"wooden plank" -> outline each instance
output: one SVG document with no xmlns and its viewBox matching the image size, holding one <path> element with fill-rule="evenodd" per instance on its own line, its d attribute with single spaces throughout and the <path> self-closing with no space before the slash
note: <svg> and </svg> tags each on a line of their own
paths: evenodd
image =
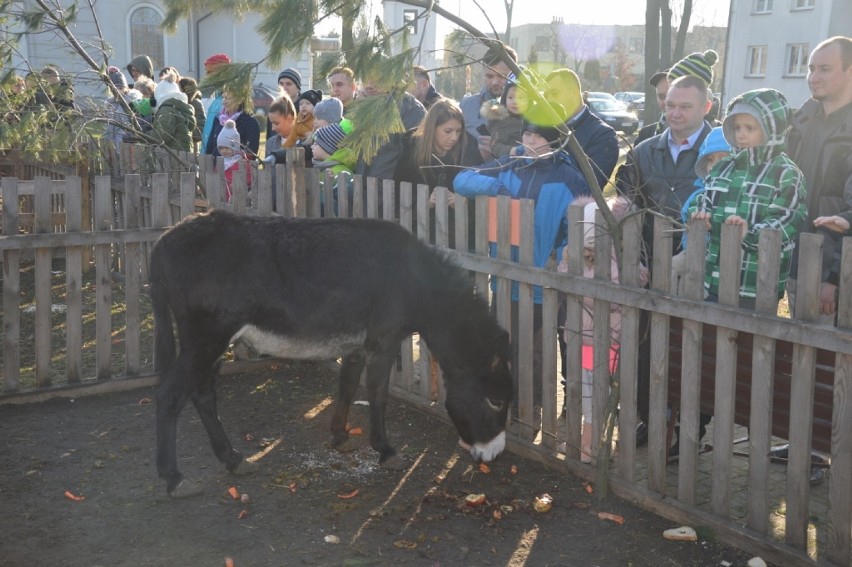
<svg viewBox="0 0 852 567">
<path fill-rule="evenodd" d="M 456 194 L 454 200 L 455 223 L 454 224 L 454 243 L 456 249 L 464 250 L 468 250 L 470 241 L 469 232 L 473 227 L 469 226 L 469 207 L 473 206 L 473 202 Z"/>
<path fill-rule="evenodd" d="M 474 227 L 475 232 L 474 237 L 475 253 L 480 257 L 487 258 L 489 255 L 489 244 L 487 235 L 488 213 L 488 196 L 481 195 L 476 197 L 473 203 L 475 219 L 475 223 Z M 477 290 L 483 297 L 487 298 L 490 296 L 489 281 L 489 272 L 479 270 L 475 270 L 475 286 Z"/>
<path fill-rule="evenodd" d="M 181 172 L 179 176 L 179 189 L 181 198 L 180 203 L 180 209 L 181 219 L 196 213 L 196 208 L 195 194 L 196 190 L 196 178 L 194 172 Z"/>
<path fill-rule="evenodd" d="M 252 172 L 256 175 L 257 185 L 254 191 L 255 195 L 254 199 L 258 214 L 261 216 L 270 216 L 273 211 L 273 189 L 272 169 L 267 167 Z"/>
<path fill-rule="evenodd" d="M 810 463 L 813 413 L 816 349 L 795 344 L 790 399 L 790 424 L 787 475 L 787 504 L 785 530 L 785 541 L 792 546 L 803 550 L 807 550 L 807 539 Z M 820 284 L 822 251 L 822 235 L 801 233 L 799 243 L 799 264 L 797 276 L 796 318 L 808 321 L 819 321 L 818 292 Z"/>
<path fill-rule="evenodd" d="M 66 248 L 66 332 L 65 341 L 66 383 L 75 384 L 80 382 L 82 377 L 83 323 L 83 303 L 82 299 L 83 271 L 83 247 L 76 246 Z M 66 231 L 71 232 L 78 232 L 82 230 L 82 210 L 81 181 L 79 177 L 74 176 L 67 179 L 66 210 Z"/>
<path fill-rule="evenodd" d="M 275 193 L 275 211 L 280 215 L 288 218 L 293 216 L 291 195 L 290 190 L 290 175 L 288 171 L 288 167 L 293 167 L 287 164 L 277 164 L 273 166 L 274 168 L 274 177 L 275 183 L 271 190 Z"/>
<path fill-rule="evenodd" d="M 368 177 L 366 180 L 366 191 L 367 195 L 366 206 L 366 213 L 368 218 L 379 218 L 378 204 L 378 179 L 374 177 Z"/>
<path fill-rule="evenodd" d="M 125 358 L 125 374 L 129 376 L 138 375 L 141 369 L 141 306 L 140 308 L 142 251 L 140 243 L 130 242 L 125 245 L 125 278 L 124 282 L 125 298 L 125 315 L 124 336 Z M 133 175 L 132 182 L 125 185 L 126 192 L 125 225 L 128 229 L 138 228 L 139 221 L 138 210 L 141 178 Z M 193 193 L 195 188 L 195 175 L 191 173 L 181 173 L 182 194 L 186 184 L 185 176 L 190 176 Z M 131 182 L 131 177 L 126 180 Z"/>
<path fill-rule="evenodd" d="M 307 216 L 307 178 L 306 174 L 307 170 L 304 166 L 304 152 L 302 148 L 297 148 L 286 151 L 288 168 L 290 173 L 289 180 L 291 198 L 293 205 L 292 212 L 295 217 L 303 218 Z"/>
<path fill-rule="evenodd" d="M 359 174 L 353 175 L 353 189 L 352 212 L 352 218 L 363 218 L 365 215 L 364 190 L 363 177 Z"/>
<path fill-rule="evenodd" d="M 151 176 L 152 178 L 152 218 L 154 227 L 161 227 L 170 226 L 173 222 L 170 209 L 168 203 L 169 188 L 168 181 L 168 176 L 165 174 L 155 174 Z"/>
<path fill-rule="evenodd" d="M 449 229 L 448 194 L 448 190 L 444 187 L 437 187 L 433 190 L 436 200 L 434 209 L 435 221 L 435 244 L 443 248 L 447 248 L 449 244 L 449 237 L 448 233 Z"/>
<path fill-rule="evenodd" d="M 639 326 L 640 311 L 625 304 L 622 308 L 622 322 L 620 344 L 618 377 L 620 384 L 620 405 L 618 418 L 619 426 L 619 451 L 616 458 L 618 475 L 626 481 L 633 482 L 635 470 L 637 407 L 638 346 L 640 341 Z M 640 260 L 641 227 L 638 216 L 630 216 L 622 224 L 622 248 L 620 272 L 621 284 L 629 286 L 640 287 L 640 278 L 639 274 Z"/>
<path fill-rule="evenodd" d="M 700 407 L 702 324 L 686 319 L 682 324 L 682 354 L 680 420 L 678 439 L 679 447 L 678 478 L 678 500 L 688 505 L 695 505 L 698 457 L 699 419 Z M 691 221 L 688 227 L 689 246 L 686 251 L 686 270 L 683 287 L 685 297 L 695 300 L 704 299 L 704 277 L 705 240 L 706 230 L 703 221 Z"/>
<path fill-rule="evenodd" d="M 395 183 L 393 179 L 384 179 L 382 182 L 382 218 L 389 221 L 396 221 L 395 204 Z"/>
<path fill-rule="evenodd" d="M 828 495 L 829 508 L 827 534 L 827 555 L 829 560 L 839 565 L 849 565 L 852 561 L 852 497 L 852 433 L 852 357 L 845 355 L 837 355 L 834 374 L 831 462 L 831 473 L 829 478 Z M 852 283 L 852 239 L 844 238 L 842 252 L 837 326 L 847 328 L 852 327 L 852 295 L 849 291 L 849 287 Z"/>
<path fill-rule="evenodd" d="M 648 436 L 648 485 L 650 489 L 661 494 L 666 494 L 666 470 L 668 451 L 665 441 L 667 437 L 668 389 L 669 329 L 669 319 L 666 315 L 652 310 L 650 318 L 650 386 Z M 653 255 L 653 266 L 651 272 L 651 288 L 657 291 L 668 293 L 671 287 L 671 256 L 667 252 Z M 672 250 L 672 225 L 670 220 L 658 217 L 654 221 L 653 245 L 655 250 Z M 606 282 L 595 282 L 600 286 Z"/>
<path fill-rule="evenodd" d="M 535 370 L 534 312 L 533 289 L 531 285 L 524 283 L 518 283 L 518 300 L 515 306 L 517 310 L 517 327 L 513 321 L 511 329 L 518 331 L 512 338 L 518 345 L 517 375 L 518 379 L 518 418 L 520 425 L 518 433 L 522 439 L 531 441 L 535 439 L 539 416 L 535 415 L 535 406 L 537 401 L 534 396 L 535 382 L 542 380 L 542 376 L 536 375 Z M 521 266 L 532 266 L 534 262 L 533 252 L 534 236 L 534 220 L 533 201 L 525 199 L 521 201 L 520 219 L 520 240 L 518 261 Z M 542 328 L 539 333 L 545 333 Z M 548 339 L 543 337 L 542 342 Z"/>
<path fill-rule="evenodd" d="M 716 333 L 716 357 L 713 459 L 711 482 L 711 508 L 718 516 L 727 517 L 730 512 L 731 497 L 732 459 L 734 432 L 734 404 L 736 397 L 737 351 L 737 331 L 718 326 Z M 721 248 L 719 262 L 720 275 L 719 286 L 719 303 L 734 306 L 739 305 L 740 278 L 742 251 L 741 227 L 735 225 L 723 224 L 721 234 Z"/>
<path fill-rule="evenodd" d="M 338 193 L 337 191 L 338 209 L 337 216 L 341 218 L 348 218 L 351 216 L 350 211 L 350 201 L 349 184 L 350 174 L 341 171 L 338 175 L 337 179 Z"/>
<path fill-rule="evenodd" d="M 498 224 L 497 241 L 497 257 L 502 260 L 511 262 L 510 229 L 510 196 L 498 196 L 497 201 L 497 220 Z M 493 300 L 496 305 L 496 315 L 498 323 L 505 329 L 513 329 L 510 310 L 511 296 L 511 282 L 505 278 L 498 278 Z M 519 338 L 513 335 L 510 340 L 515 341 Z M 520 267 L 525 270 L 530 267 Z"/>
<path fill-rule="evenodd" d="M 20 365 L 20 253 L 17 249 L 3 250 L 3 386 L 5 392 L 17 391 L 19 385 Z M 18 220 L 18 207 L 19 199 L 17 178 L 5 177 L 0 180 L 2 184 L 2 208 L 3 222 L 2 227 L 4 238 L 17 234 L 19 229 Z"/>
<path fill-rule="evenodd" d="M 404 228 L 413 234 L 413 223 L 412 225 L 414 211 L 413 206 L 414 200 L 413 187 L 410 182 L 402 182 L 400 185 L 400 220 L 399 224 Z"/>
<path fill-rule="evenodd" d="M 770 466 L 769 451 L 771 446 L 773 414 L 773 399 L 775 368 L 775 340 L 757 335 L 753 337 L 752 355 L 749 436 L 749 459 L 747 513 L 747 526 L 758 533 L 766 535 L 769 531 L 769 482 Z M 758 271 L 756 309 L 758 313 L 773 314 L 777 311 L 777 298 L 776 285 L 779 276 L 781 248 L 781 235 L 778 230 L 762 230 L 759 239 Z"/>
<path fill-rule="evenodd" d="M 248 202 L 248 192 L 246 162 L 241 161 L 238 168 L 233 173 L 231 187 L 232 191 L 232 195 L 230 203 L 233 207 L 233 211 L 237 214 L 246 214 Z M 185 218 L 190 212 L 181 205 L 182 218 Z M 223 174 L 224 176 L 224 169 L 222 169 Z"/>
<path fill-rule="evenodd" d="M 112 321 L 111 317 L 112 297 L 112 288 L 110 259 L 111 251 L 111 245 L 101 245 L 96 247 L 95 253 L 96 273 L 96 322 L 95 326 L 96 356 L 96 367 L 95 371 L 97 380 L 104 380 L 111 377 L 111 343 Z M 95 230 L 109 231 L 111 229 L 112 209 L 110 178 L 100 176 L 95 179 L 95 195 L 94 199 L 95 219 Z"/>
<path fill-rule="evenodd" d="M 593 370 L 592 421 L 592 456 L 596 459 L 606 439 L 606 413 L 612 377 L 610 370 L 610 354 L 612 338 L 610 313 L 611 303 L 603 300 L 594 300 L 592 309 L 593 323 Z M 598 210 L 595 215 L 595 226 L 591 227 L 595 232 L 594 247 L 595 255 L 594 278 L 601 281 L 611 281 L 611 273 L 612 239 L 602 213 Z M 589 228 L 584 226 L 584 231 Z"/>
<path fill-rule="evenodd" d="M 583 296 L 569 295 L 566 298 L 566 317 L 563 336 L 566 342 L 565 356 L 566 376 L 565 394 L 563 402 L 566 414 L 566 459 L 579 461 L 580 453 L 582 418 L 582 332 Z M 568 211 L 568 244 L 569 250 L 568 273 L 579 279 L 583 277 L 583 261 L 584 211 L 581 205 L 570 205 Z"/>
<path fill-rule="evenodd" d="M 424 242 L 429 242 L 430 235 L 429 204 L 430 189 L 428 185 L 422 184 L 416 185 L 416 209 L 417 217 L 415 221 L 416 225 L 416 235 L 418 239 Z"/>
<path fill-rule="evenodd" d="M 557 392 L 557 379 L 559 375 L 556 366 L 556 342 L 553 337 L 553 332 L 558 329 L 557 316 L 559 301 L 558 293 L 551 289 L 543 289 L 542 316 L 543 341 L 542 348 L 542 408 L 541 412 L 542 428 L 542 445 L 552 451 L 557 448 L 557 423 L 558 415 Z"/>
<path fill-rule="evenodd" d="M 51 351 L 52 276 L 51 272 L 52 264 L 52 249 L 38 249 L 35 254 L 35 288 L 34 292 L 35 302 L 35 377 L 36 387 L 46 387 L 52 384 L 50 373 Z M 35 181 L 34 207 L 35 217 L 34 232 L 39 233 L 52 232 L 50 193 L 52 182 L 48 177 L 37 177 Z"/>
</svg>

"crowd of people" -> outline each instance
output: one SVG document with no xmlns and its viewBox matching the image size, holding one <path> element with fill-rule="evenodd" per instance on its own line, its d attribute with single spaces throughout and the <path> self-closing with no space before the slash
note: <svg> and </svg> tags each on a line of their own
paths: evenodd
<svg viewBox="0 0 852 567">
<path fill-rule="evenodd" d="M 776 289 L 779 300 L 786 292 L 792 311 L 795 307 L 799 235 L 809 231 L 825 235 L 820 311 L 828 324 L 835 320 L 840 269 L 840 243 L 852 223 L 852 38 L 838 36 L 823 41 L 810 52 L 808 82 L 812 97 L 799 109 L 792 108 L 781 91 L 765 87 L 734 96 L 721 113 L 709 88 L 718 56 L 711 50 L 695 53 L 649 76 L 660 110 L 660 120 L 644 127 L 625 156 L 621 156 L 616 132 L 593 114 L 585 103 L 579 76 L 565 67 L 543 76 L 517 66 L 517 54 L 508 46 L 491 47 L 481 61 L 481 89 L 456 101 L 437 93 L 426 68 L 414 66 L 408 91 L 394 99 L 405 132 L 391 135 L 370 160 L 356 155 L 344 141 L 361 126 L 350 119 L 354 101 L 389 94 L 379 77 L 362 76 L 346 66 L 329 71 L 326 89 L 303 89 L 301 73 L 289 67 L 278 75 L 280 95 L 269 108 L 265 153 L 259 157 L 260 126 L 247 111 L 249 101 L 227 86 L 202 98 L 197 81 L 165 66 L 155 78 L 152 60 L 142 54 L 125 66 L 131 80 L 117 66 L 106 69 L 115 94 L 107 101 L 111 118 L 106 137 L 115 142 L 128 139 L 127 107 L 150 138 L 176 150 L 193 150 L 223 158 L 228 173 L 246 160 L 262 159 L 268 164 L 285 162 L 288 148 L 303 147 L 307 165 L 334 173 L 335 191 L 351 189 L 351 176 L 356 173 L 411 186 L 447 187 L 451 212 L 455 196 L 503 195 L 534 200 L 534 266 L 553 268 L 567 266 L 567 208 L 573 202 L 586 203 L 586 223 L 593 223 L 597 204 L 589 199 L 593 185 L 616 188 L 618 212 L 641 209 L 655 213 L 644 215 L 642 273 L 653 265 L 653 254 L 672 254 L 672 293 L 679 293 L 686 238 L 673 238 L 671 251 L 653 249 L 653 220 L 664 215 L 681 226 L 694 219 L 706 223 L 709 233 L 705 266 L 705 297 L 718 302 L 719 264 L 722 226 L 739 226 L 742 236 L 740 307 L 754 308 L 757 291 L 758 239 L 762 228 L 778 229 L 782 242 L 781 272 Z M 638 443 L 646 440 L 650 351 L 646 340 L 640 348 Z M 552 339 L 553 329 L 542 329 L 541 289 L 534 291 L 534 384 L 541 386 L 541 342 Z M 588 158 L 594 180 L 586 177 L 575 157 L 565 150 L 566 136 L 573 136 Z M 56 104 L 69 104 L 67 88 L 59 88 L 55 69 L 42 73 Z M 586 231 L 585 275 L 594 274 L 594 231 Z M 231 62 L 227 54 L 214 54 L 204 62 L 208 74 Z M 584 353 L 584 399 L 591 390 L 591 353 Z M 556 332 L 564 362 L 571 335 Z M 582 340 L 587 350 L 594 322 L 586 318 Z M 701 416 L 699 435 L 703 435 L 711 416 Z M 588 455 L 590 438 L 584 435 L 583 452 Z M 517 310 L 517 290 L 513 290 L 513 310 Z"/>
</svg>

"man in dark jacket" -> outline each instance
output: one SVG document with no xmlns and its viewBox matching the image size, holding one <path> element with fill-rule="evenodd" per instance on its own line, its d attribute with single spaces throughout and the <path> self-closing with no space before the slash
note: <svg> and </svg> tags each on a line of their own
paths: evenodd
<svg viewBox="0 0 852 567">
<path fill-rule="evenodd" d="M 695 166 L 701 145 L 711 128 L 704 119 L 712 104 L 707 95 L 707 82 L 692 74 L 673 80 L 666 96 L 666 121 L 668 125 L 664 131 L 634 147 L 617 173 L 617 189 L 619 193 L 631 199 L 638 208 L 662 214 L 678 222 L 683 204 L 695 189 L 694 184 L 697 176 Z M 638 404 L 639 416 L 643 423 L 637 433 L 637 444 L 647 442 L 647 430 L 643 424 L 648 424 L 650 371 L 650 343 L 646 339 L 640 346 L 638 369 Z M 646 266 L 651 266 L 654 252 L 652 247 L 654 214 L 645 214 L 643 228 L 643 240 L 646 257 L 644 261 Z M 681 238 L 672 238 L 672 249 L 656 252 L 676 255 L 680 250 Z M 700 422 L 701 437 L 711 416 L 702 414 Z M 643 329 L 647 329 L 649 321 L 645 318 L 642 322 Z"/>
<path fill-rule="evenodd" d="M 413 68 L 413 80 L 408 90 L 408 92 L 414 96 L 424 106 L 427 111 L 435 101 L 439 100 L 444 97 L 432 85 L 428 71 L 425 67 L 416 64 Z"/>
<path fill-rule="evenodd" d="M 588 157 L 596 176 L 597 181 L 601 188 L 605 189 L 617 163 L 619 155 L 618 139 L 615 130 L 593 114 L 583 102 L 581 88 L 578 76 L 570 69 L 564 68 L 553 71 L 547 75 L 545 97 L 549 102 L 560 104 L 565 110 L 568 117 L 566 124 L 574 133 L 579 144 Z"/>
<path fill-rule="evenodd" d="M 654 73 L 649 80 L 650 85 L 655 88 L 656 102 L 661 113 L 659 121 L 645 125 L 641 128 L 633 143 L 635 146 L 648 139 L 663 132 L 666 128 L 665 117 L 665 101 L 669 86 L 669 81 L 667 77 L 669 69 L 665 69 Z"/>
<path fill-rule="evenodd" d="M 813 226 L 816 217 L 839 215 L 852 209 L 852 38 L 838 36 L 826 40 L 816 46 L 809 58 L 808 84 L 812 97 L 795 113 L 786 141 L 788 154 L 799 166 L 806 178 L 808 215 L 801 232 L 819 232 L 825 235 L 820 294 L 820 313 L 825 318 L 824 323 L 833 324 L 836 312 L 840 257 L 841 234 Z M 787 286 L 788 300 L 792 311 L 795 306 L 799 246 L 795 249 Z"/>
</svg>

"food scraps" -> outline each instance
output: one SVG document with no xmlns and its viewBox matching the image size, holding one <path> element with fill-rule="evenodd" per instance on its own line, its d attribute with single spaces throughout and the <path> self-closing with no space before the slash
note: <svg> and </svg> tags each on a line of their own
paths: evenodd
<svg viewBox="0 0 852 567">
<path fill-rule="evenodd" d="M 465 497 L 465 501 L 467 505 L 473 507 L 477 507 L 485 504 L 486 500 L 486 495 L 481 493 L 477 493 L 475 494 L 469 494 Z"/>
<path fill-rule="evenodd" d="M 235 486 L 232 486 L 228 488 L 228 494 L 235 500 L 236 500 L 240 499 L 240 495 L 239 492 Z"/>
<path fill-rule="evenodd" d="M 359 491 L 358 489 L 354 489 L 354 490 L 348 493 L 338 494 L 337 497 L 341 499 L 350 499 L 358 495 Z"/>
<path fill-rule="evenodd" d="M 87 497 L 80 495 L 76 495 L 74 494 L 70 491 L 66 490 L 64 494 L 66 498 L 75 502 L 80 502 L 84 501 Z"/>
<path fill-rule="evenodd" d="M 533 507 L 536 512 L 543 513 L 549 512 L 552 508 L 553 500 L 550 495 L 545 493 L 541 495 L 534 498 Z"/>
<path fill-rule="evenodd" d="M 480 463 L 479 468 L 480 472 L 484 474 L 490 474 L 491 470 L 489 466 L 488 465 L 484 463 Z"/>
<path fill-rule="evenodd" d="M 624 520 L 623 516 L 606 512 L 598 512 L 597 516 L 601 519 L 611 521 L 619 525 L 623 525 L 625 520 Z"/>
</svg>

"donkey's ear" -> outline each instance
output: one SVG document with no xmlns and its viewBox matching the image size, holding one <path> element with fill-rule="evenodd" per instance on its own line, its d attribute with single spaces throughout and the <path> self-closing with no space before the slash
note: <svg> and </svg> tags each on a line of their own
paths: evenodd
<svg viewBox="0 0 852 567">
<path fill-rule="evenodd" d="M 494 339 L 492 343 L 490 369 L 492 372 L 497 370 L 498 366 L 502 363 L 508 362 L 510 350 L 509 340 L 509 336 L 508 332 L 501 330 L 499 334 Z"/>
</svg>

